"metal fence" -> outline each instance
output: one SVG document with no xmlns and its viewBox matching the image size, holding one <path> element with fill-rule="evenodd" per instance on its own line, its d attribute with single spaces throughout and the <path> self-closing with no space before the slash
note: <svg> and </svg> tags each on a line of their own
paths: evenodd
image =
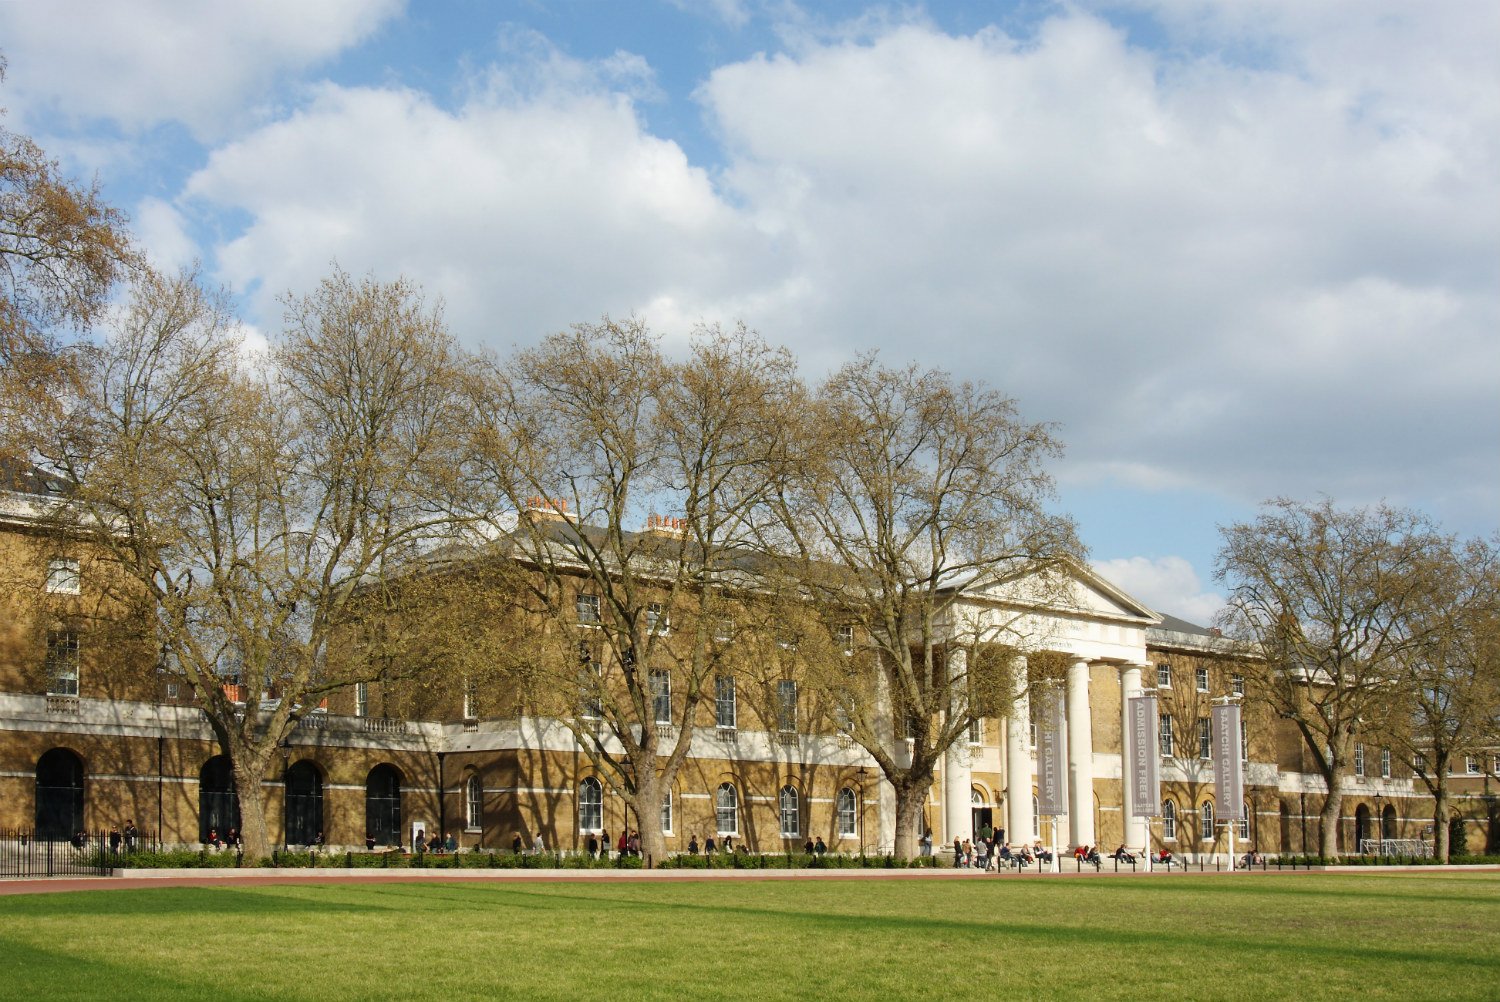
<svg viewBox="0 0 1500 1002">
<path fill-rule="evenodd" d="M 28 830 L 0 830 L 0 879 L 18 879 L 60 876 L 109 876 L 116 866 L 125 866 L 131 852 L 154 851 L 160 847 L 155 833 L 138 833 L 132 840 L 117 832 L 79 832 L 67 839 L 40 837 Z"/>
</svg>

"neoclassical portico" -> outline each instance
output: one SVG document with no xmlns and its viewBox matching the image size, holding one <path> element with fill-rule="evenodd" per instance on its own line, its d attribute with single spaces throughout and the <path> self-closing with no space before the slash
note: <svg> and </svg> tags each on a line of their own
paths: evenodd
<svg viewBox="0 0 1500 1002">
<path fill-rule="evenodd" d="M 1120 719 L 1120 736 L 1125 733 L 1124 718 L 1128 697 L 1140 693 L 1146 656 L 1146 628 L 1160 621 L 1158 614 L 1085 568 L 1076 568 L 1066 590 L 1050 589 L 1045 602 L 1029 602 L 1025 582 L 966 589 L 955 604 L 954 631 L 982 629 L 985 622 L 1001 623 L 1015 636 L 1029 641 L 1032 649 L 1049 651 L 1068 659 L 1064 685 L 1068 790 L 1068 819 L 1059 819 L 1058 839 L 1072 845 L 1097 845 L 1095 780 L 1124 780 L 1125 756 L 1114 739 L 1104 753 L 1096 753 L 1096 706 L 1108 706 Z M 1004 802 L 1001 824 L 1013 843 L 1031 839 L 1036 766 L 1030 723 L 1031 705 L 1025 658 L 1017 663 L 1015 700 L 1003 723 L 1005 734 L 998 761 Z M 945 842 L 972 836 L 971 792 L 975 787 L 976 751 L 959 742 L 945 755 L 940 786 Z M 1132 818 L 1129 802 L 1120 807 L 1127 846 L 1145 847 L 1148 833 L 1145 820 Z"/>
</svg>

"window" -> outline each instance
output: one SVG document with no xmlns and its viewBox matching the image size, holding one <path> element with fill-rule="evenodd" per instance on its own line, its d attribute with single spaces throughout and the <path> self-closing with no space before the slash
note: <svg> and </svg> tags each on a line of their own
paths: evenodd
<svg viewBox="0 0 1500 1002">
<path fill-rule="evenodd" d="M 723 643 L 727 643 L 731 642 L 734 635 L 734 624 L 732 618 L 726 617 L 722 617 L 716 620 L 714 630 L 714 639 L 718 642 Z"/>
<path fill-rule="evenodd" d="M 1392 778 L 1392 756 L 1390 748 L 1382 748 L 1380 755 L 1380 760 L 1381 778 L 1386 779 Z"/>
<path fill-rule="evenodd" d="M 481 779 L 478 774 L 471 774 L 468 778 L 465 785 L 466 823 L 467 830 L 482 830 L 483 814 L 483 791 Z"/>
<path fill-rule="evenodd" d="M 1200 811 L 1201 837 L 1202 841 L 1213 841 L 1215 837 L 1214 826 L 1214 803 L 1211 799 L 1204 802 Z"/>
<path fill-rule="evenodd" d="M 1476 757 L 1472 756 L 1465 756 L 1465 772 L 1470 775 L 1478 775 L 1480 772 L 1479 763 Z M 76 675 L 75 677 L 75 693 L 76 691 Z"/>
<path fill-rule="evenodd" d="M 982 718 L 975 718 L 969 723 L 967 738 L 970 745 L 975 746 L 982 745 L 984 736 L 984 723 Z"/>
<path fill-rule="evenodd" d="M 1413 761 L 1413 767 L 1414 771 L 1420 774 L 1425 774 L 1427 767 L 1427 760 L 1425 754 L 1421 753 L 1415 753 Z"/>
<path fill-rule="evenodd" d="M 666 634 L 670 627 L 669 616 L 665 613 L 661 603 L 650 603 L 646 609 L 647 626 L 650 633 L 655 634 Z"/>
<path fill-rule="evenodd" d="M 477 719 L 478 714 L 477 703 L 478 688 L 476 682 L 472 679 L 463 679 L 463 705 L 462 710 L 464 719 L 469 720 Z"/>
<path fill-rule="evenodd" d="M 1032 799 L 1032 805 L 1033 837 L 1040 838 L 1040 823 L 1039 798 L 1034 795 Z"/>
<path fill-rule="evenodd" d="M 1231 690 L 1236 695 L 1243 696 L 1245 692 L 1245 683 L 1243 674 L 1231 674 Z"/>
<path fill-rule="evenodd" d="M 719 786 L 716 793 L 716 825 L 718 834 L 738 834 L 738 808 L 737 793 L 735 787 L 729 783 L 724 783 Z"/>
<path fill-rule="evenodd" d="M 166 697 L 173 700 L 179 698 L 180 690 L 179 682 L 168 682 L 165 687 Z"/>
<path fill-rule="evenodd" d="M 717 727 L 731 729 L 737 726 L 736 684 L 733 675 L 717 675 L 715 682 L 715 718 Z"/>
<path fill-rule="evenodd" d="M 368 696 L 368 683 L 362 682 L 358 682 L 355 686 L 355 715 L 358 717 L 364 717 L 368 716 L 369 703 Z"/>
<path fill-rule="evenodd" d="M 1250 805 L 1247 803 L 1242 806 L 1242 814 L 1240 818 L 1237 822 L 1237 838 L 1248 841 L 1250 838 Z"/>
<path fill-rule="evenodd" d="M 1209 675 L 1207 667 L 1199 667 L 1195 669 L 1195 679 L 1197 692 L 1209 692 Z"/>
<path fill-rule="evenodd" d="M 672 793 L 669 789 L 664 795 L 661 807 L 661 824 L 663 832 L 670 834 L 673 830 L 673 808 Z"/>
<path fill-rule="evenodd" d="M 45 665 L 48 679 L 48 693 L 53 695 L 74 696 L 79 695 L 79 673 L 80 659 L 78 634 L 74 631 L 49 631 L 47 635 L 47 645 Z"/>
<path fill-rule="evenodd" d="M 795 788 L 787 785 L 780 789 L 779 798 L 780 832 L 782 837 L 797 837 L 800 833 L 800 811 L 799 796 Z"/>
<path fill-rule="evenodd" d="M 583 718 L 597 720 L 603 717 L 602 678 L 602 667 L 593 656 L 592 647 L 586 642 L 580 642 L 579 647 L 580 714 Z"/>
<path fill-rule="evenodd" d="M 1365 777 L 1365 746 L 1361 743 L 1356 743 L 1354 750 L 1354 767 L 1355 777 Z"/>
<path fill-rule="evenodd" d="M 1171 757 L 1174 753 L 1174 740 L 1172 718 L 1169 714 L 1162 714 L 1159 718 L 1159 732 L 1160 752 L 1163 757 Z"/>
<path fill-rule="evenodd" d="M 1160 663 L 1156 665 L 1157 677 L 1157 686 L 1160 688 L 1169 688 L 1172 684 L 1171 668 L 1170 664 Z"/>
<path fill-rule="evenodd" d="M 857 798 L 855 792 L 848 788 L 844 788 L 839 791 L 836 799 L 837 821 L 837 830 L 839 838 L 853 838 L 857 836 Z"/>
<path fill-rule="evenodd" d="M 783 649 L 794 650 L 798 649 L 798 634 L 788 626 L 781 625 L 776 628 L 775 632 L 777 645 Z"/>
<path fill-rule="evenodd" d="M 588 777 L 581 782 L 579 790 L 579 828 L 584 831 L 602 831 L 602 815 L 603 797 L 602 786 L 596 778 Z"/>
<path fill-rule="evenodd" d="M 784 679 L 777 682 L 777 722 L 778 730 L 785 733 L 795 733 L 797 729 L 797 684 L 795 680 Z"/>
<path fill-rule="evenodd" d="M 1243 715 L 1239 722 L 1240 732 L 1241 756 L 1243 762 L 1248 762 L 1248 742 L 1247 725 Z"/>
<path fill-rule="evenodd" d="M 1163 840 L 1175 841 L 1177 837 L 1177 810 L 1175 801 L 1167 800 L 1162 804 L 1163 827 Z"/>
<path fill-rule="evenodd" d="M 847 624 L 836 626 L 834 636 L 835 642 L 839 650 L 846 655 L 852 655 L 854 651 L 854 626 Z"/>
<path fill-rule="evenodd" d="M 659 724 L 670 724 L 672 720 L 671 690 L 670 671 L 659 669 L 652 669 L 649 675 L 649 681 L 652 698 L 654 721 Z"/>
<path fill-rule="evenodd" d="M 1211 758 L 1212 745 L 1211 736 L 1211 722 L 1209 717 L 1201 717 L 1198 722 L 1199 752 L 1200 758 L 1207 760 Z"/>
<path fill-rule="evenodd" d="M 597 595 L 587 594 L 581 594 L 576 597 L 575 603 L 578 621 L 581 624 L 591 625 L 600 623 L 601 619 L 600 612 L 600 600 Z"/>
<path fill-rule="evenodd" d="M 79 561 L 75 558 L 63 557 L 53 557 L 48 560 L 46 586 L 46 592 L 53 594 L 78 595 L 81 591 L 81 578 Z"/>
</svg>

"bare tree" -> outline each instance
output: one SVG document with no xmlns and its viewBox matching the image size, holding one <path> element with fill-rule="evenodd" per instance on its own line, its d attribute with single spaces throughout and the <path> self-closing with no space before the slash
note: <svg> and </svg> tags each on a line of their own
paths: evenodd
<svg viewBox="0 0 1500 1002">
<path fill-rule="evenodd" d="M 1428 643 L 1419 615 L 1447 542 L 1424 515 L 1408 510 L 1388 507 L 1338 509 L 1329 498 L 1312 505 L 1281 498 L 1267 503 L 1256 521 L 1223 528 L 1224 543 L 1217 556 L 1216 574 L 1231 590 L 1219 621 L 1228 635 L 1250 646 L 1256 656 L 1245 659 L 1247 672 L 1260 675 L 1256 688 L 1301 734 L 1307 753 L 1328 790 L 1320 816 L 1320 853 L 1327 858 L 1337 856 L 1344 779 L 1357 733 L 1386 727 L 1406 681 L 1408 661 Z"/>
<path fill-rule="evenodd" d="M 55 417 L 75 372 L 76 355 L 63 350 L 67 336 L 96 320 L 114 284 L 135 261 L 128 243 L 123 213 L 104 202 L 97 183 L 81 186 L 65 176 L 57 163 L 29 138 L 0 127 L 0 451 L 25 455 L 29 442 L 28 432 L 39 417 Z M 0 80 L 4 77 L 5 61 L 0 57 Z"/>
<path fill-rule="evenodd" d="M 77 398 L 42 452 L 74 485 L 59 530 L 84 537 L 113 562 L 122 590 L 148 614 L 144 629 L 160 656 L 159 670 L 190 685 L 234 770 L 247 855 L 259 859 L 272 843 L 262 785 L 285 738 L 328 692 L 354 681 L 377 678 L 388 657 L 351 657 L 333 642 L 388 612 L 415 605 L 420 583 L 459 580 L 412 573 L 420 558 L 458 536 L 472 515 L 465 459 L 470 413 L 464 392 L 467 358 L 452 345 L 439 316 L 407 282 L 382 283 L 336 272 L 309 295 L 286 300 L 285 331 L 267 353 L 249 352 L 222 300 L 203 291 L 192 277 L 141 276 L 103 345 L 86 356 Z M 398 586 L 402 597 L 382 596 Z"/>
<path fill-rule="evenodd" d="M 1433 589 L 1421 596 L 1414 633 L 1426 641 L 1407 650 L 1402 659 L 1405 671 L 1398 710 L 1391 735 L 1414 764 L 1414 772 L 1433 797 L 1435 855 L 1443 862 L 1449 861 L 1450 774 L 1465 755 L 1476 754 L 1492 738 L 1500 712 L 1500 539 L 1472 540 L 1441 555 L 1441 564 L 1426 576 Z"/>
<path fill-rule="evenodd" d="M 1027 633 L 1027 616 L 994 608 L 987 617 L 959 614 L 959 598 L 968 590 L 1024 585 L 1038 601 L 1064 581 L 1067 564 L 1082 555 L 1071 521 L 1048 510 L 1054 487 L 1042 463 L 1061 451 L 1048 426 L 1023 422 L 1012 400 L 995 391 L 915 366 L 891 370 L 867 355 L 843 367 L 823 384 L 799 429 L 801 438 L 785 458 L 772 540 L 799 555 L 794 570 L 802 596 L 841 637 L 833 658 L 806 658 L 807 677 L 827 694 L 839 725 L 875 759 L 896 794 L 895 852 L 905 858 L 917 852 L 922 807 L 941 757 L 980 717 L 1003 716 L 1015 700 L 1014 659 L 1039 639 Z"/>
<path fill-rule="evenodd" d="M 533 711 L 566 723 L 603 779 L 619 792 L 636 817 L 644 854 L 660 858 L 664 850 L 660 807 L 689 749 L 707 686 L 730 662 L 734 592 L 745 585 L 744 561 L 754 553 L 746 523 L 770 485 L 770 459 L 786 443 L 785 416 L 800 394 L 792 357 L 744 329 L 700 328 L 684 361 L 667 359 L 644 322 L 606 320 L 551 337 L 495 374 L 490 402 L 481 409 L 496 417 L 490 440 L 494 479 L 505 486 L 521 515 L 511 534 L 512 554 L 522 569 L 523 600 L 546 632 L 533 663 L 525 667 Z"/>
</svg>

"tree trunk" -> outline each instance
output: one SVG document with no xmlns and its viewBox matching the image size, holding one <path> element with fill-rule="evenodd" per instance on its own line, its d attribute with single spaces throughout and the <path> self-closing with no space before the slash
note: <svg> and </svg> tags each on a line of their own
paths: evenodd
<svg viewBox="0 0 1500 1002">
<path fill-rule="evenodd" d="M 650 777 L 638 777 L 635 795 L 631 802 L 637 821 L 643 865 L 659 865 L 665 857 L 666 846 L 661 821 L 661 806 L 662 800 L 658 779 L 652 770 Z"/>
<path fill-rule="evenodd" d="M 1448 820 L 1448 792 L 1444 781 L 1440 778 L 1434 792 L 1434 854 L 1439 862 L 1445 864 L 1450 863 L 1451 844 Z"/>
<path fill-rule="evenodd" d="M 1329 791 L 1320 814 L 1320 855 L 1328 859 L 1338 858 L 1338 841 L 1343 795 L 1337 784 L 1337 776 L 1328 781 Z"/>
<path fill-rule="evenodd" d="M 895 812 L 894 855 L 899 859 L 907 860 L 918 856 L 921 834 L 922 810 L 925 799 L 925 789 L 919 783 L 910 782 L 895 786 L 896 798 Z"/>
<path fill-rule="evenodd" d="M 269 753 L 256 754 L 246 748 L 229 752 L 232 766 L 241 824 L 239 833 L 243 843 L 243 854 L 251 866 L 258 865 L 260 860 L 269 856 L 272 848 L 272 839 L 267 821 L 266 796 L 264 783 Z"/>
</svg>

